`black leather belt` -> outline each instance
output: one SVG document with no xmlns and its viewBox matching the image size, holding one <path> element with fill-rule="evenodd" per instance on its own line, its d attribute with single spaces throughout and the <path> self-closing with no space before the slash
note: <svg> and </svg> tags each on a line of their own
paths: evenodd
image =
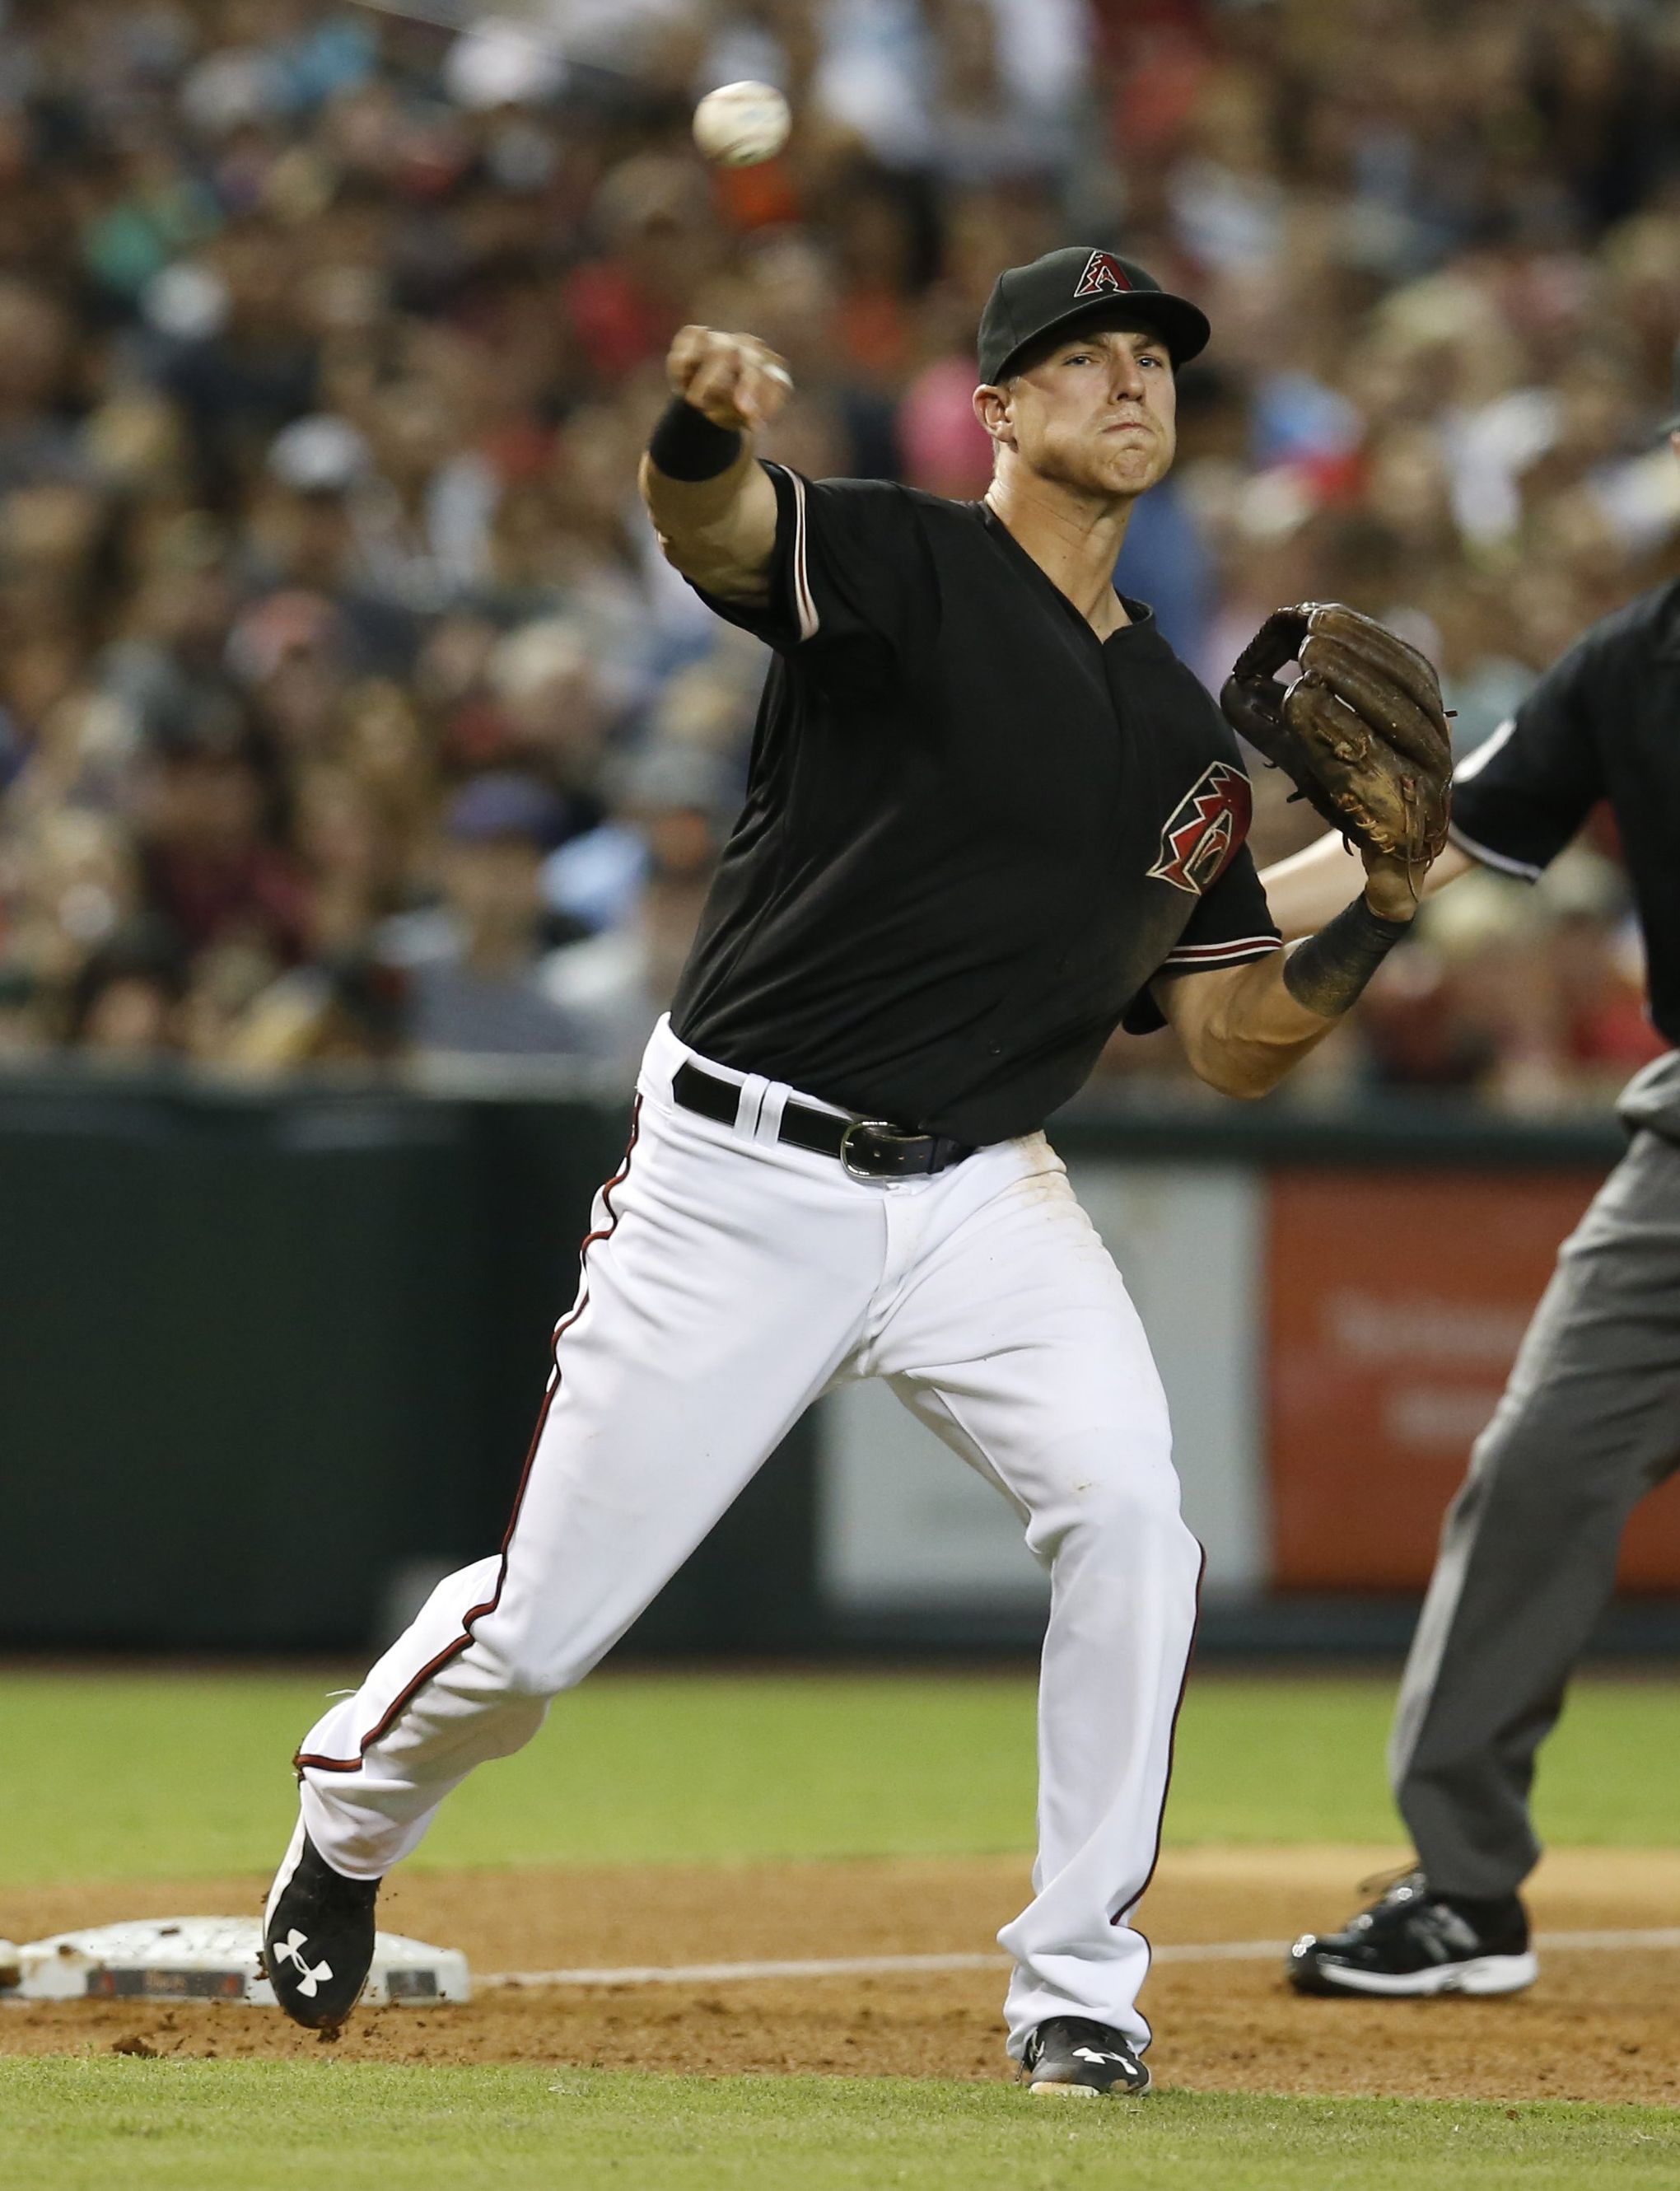
<svg viewBox="0 0 1680 2191">
<path fill-rule="evenodd" d="M 940 1135 L 913 1133 L 882 1120 L 848 1118 L 790 1101 L 783 1107 L 778 1135 L 780 1141 L 837 1159 L 851 1176 L 862 1180 L 888 1180 L 936 1174 L 973 1154 L 973 1147 Z M 737 1119 L 741 1087 L 685 1061 L 673 1075 L 673 1097 L 680 1106 L 719 1124 L 734 1126 Z"/>
</svg>

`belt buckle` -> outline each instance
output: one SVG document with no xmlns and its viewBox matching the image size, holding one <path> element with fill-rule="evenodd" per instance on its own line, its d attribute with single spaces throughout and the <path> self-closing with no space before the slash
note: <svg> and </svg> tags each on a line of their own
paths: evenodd
<svg viewBox="0 0 1680 2191">
<path fill-rule="evenodd" d="M 850 1177 L 861 1181 L 874 1181 L 889 1175 L 864 1168 L 852 1158 L 851 1148 L 853 1135 L 867 1130 L 892 1133 L 899 1130 L 888 1121 L 872 1118 L 859 1118 L 850 1121 L 843 1132 L 840 1144 L 839 1155 L 843 1168 Z"/>
</svg>

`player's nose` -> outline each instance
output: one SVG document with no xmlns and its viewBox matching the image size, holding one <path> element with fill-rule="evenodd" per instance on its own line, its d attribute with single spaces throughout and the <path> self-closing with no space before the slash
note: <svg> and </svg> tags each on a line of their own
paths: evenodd
<svg viewBox="0 0 1680 2191">
<path fill-rule="evenodd" d="M 1116 400 L 1144 400 L 1145 382 L 1139 361 L 1128 346 L 1116 346 L 1111 355 L 1110 388 Z"/>
</svg>

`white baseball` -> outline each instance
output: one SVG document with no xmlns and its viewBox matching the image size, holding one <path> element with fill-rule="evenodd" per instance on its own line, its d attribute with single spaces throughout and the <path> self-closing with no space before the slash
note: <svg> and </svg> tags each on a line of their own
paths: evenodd
<svg viewBox="0 0 1680 2191">
<path fill-rule="evenodd" d="M 762 83 L 742 81 L 716 88 L 701 99 L 695 111 L 692 130 L 696 145 L 708 160 L 730 168 L 757 165 L 775 156 L 787 141 L 792 119 L 788 102 L 779 89 Z"/>
</svg>

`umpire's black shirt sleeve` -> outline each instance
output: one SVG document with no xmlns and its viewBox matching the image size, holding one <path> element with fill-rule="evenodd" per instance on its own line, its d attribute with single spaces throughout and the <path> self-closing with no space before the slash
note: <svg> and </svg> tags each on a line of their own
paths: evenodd
<svg viewBox="0 0 1680 2191">
<path fill-rule="evenodd" d="M 1541 678 L 1511 720 L 1460 765 L 1454 780 L 1452 837 L 1463 851 L 1495 870 L 1532 879 L 1570 842 L 1601 799 L 1610 804 L 1644 937 L 1653 1022 L 1669 1042 L 1680 1044 L 1680 582 L 1647 594 L 1596 625 Z"/>
<path fill-rule="evenodd" d="M 1596 735 L 1592 650 L 1583 644 L 1565 655 L 1535 686 L 1517 713 L 1456 767 L 1454 778 L 1451 837 L 1465 852 L 1492 868 L 1533 879 L 1576 834 L 1604 789 Z"/>
</svg>

